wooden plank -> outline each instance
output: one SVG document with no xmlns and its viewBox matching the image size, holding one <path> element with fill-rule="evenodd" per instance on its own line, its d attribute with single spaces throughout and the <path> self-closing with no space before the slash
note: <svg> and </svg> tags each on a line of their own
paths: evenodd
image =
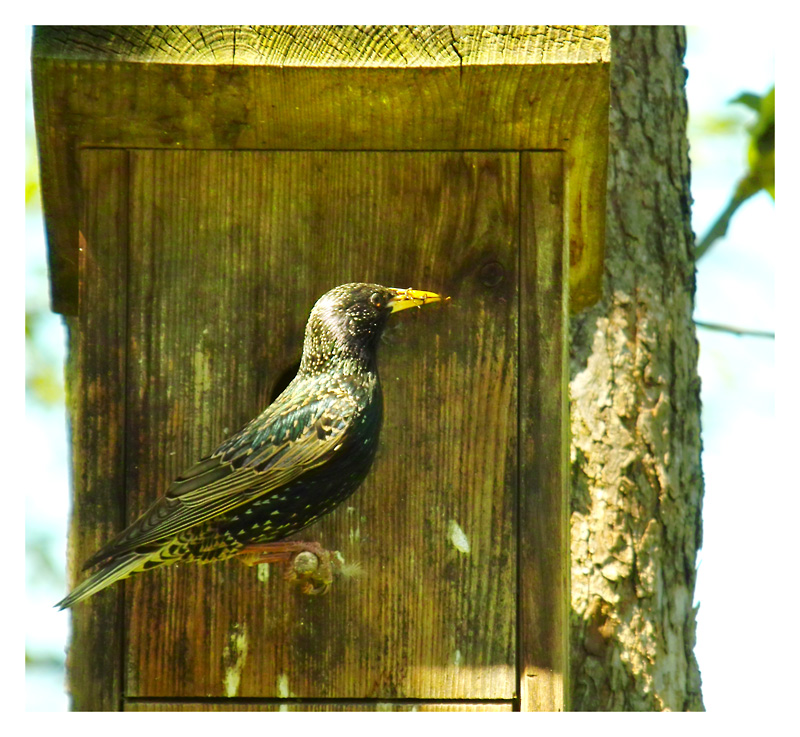
<svg viewBox="0 0 800 737">
<path fill-rule="evenodd" d="M 45 56 L 79 60 L 100 60 L 203 65 L 311 67 L 384 67 L 402 62 L 409 67 L 434 68 L 505 64 L 586 64 L 609 60 L 609 32 L 606 26 L 315 26 L 94 26 L 36 26 L 38 53 Z"/>
<path fill-rule="evenodd" d="M 608 35 L 606 27 L 442 27 L 433 30 L 372 27 L 367 30 L 331 26 L 292 28 L 106 27 L 36 27 L 33 58 L 34 102 L 42 159 L 46 220 L 51 250 L 55 310 L 76 311 L 75 222 L 79 193 L 70 179 L 75 149 L 85 145 L 133 148 L 260 150 L 501 150 L 550 149 L 566 151 L 573 309 L 579 309 L 599 297 L 604 233 L 608 100 Z"/>
<path fill-rule="evenodd" d="M 73 584 L 82 577 L 79 571 L 84 560 L 124 526 L 124 453 L 126 314 L 126 271 L 128 155 L 120 151 L 86 151 L 82 158 L 83 185 L 86 195 L 81 231 L 83 269 L 87 277 L 82 284 L 84 299 L 103 308 L 85 312 L 78 318 L 68 318 L 69 348 L 66 372 L 67 398 L 70 425 L 73 498 L 69 537 L 69 578 Z M 68 680 L 73 710 L 118 710 L 122 691 L 122 610 L 119 590 L 105 592 L 72 611 L 72 627 L 68 660 Z"/>
<path fill-rule="evenodd" d="M 569 470 L 567 358 L 567 267 L 564 207 L 564 157 L 558 153 L 526 153 L 521 155 L 521 214 L 520 321 L 527 329 L 520 332 L 520 434 L 519 561 L 520 707 L 522 711 L 569 710 L 568 670 L 569 658 Z"/>
<path fill-rule="evenodd" d="M 511 702 L 498 702 L 482 703 L 478 702 L 442 703 L 421 701 L 417 702 L 338 702 L 334 701 L 320 702 L 291 702 L 285 703 L 232 700 L 222 701 L 180 702 L 126 701 L 124 710 L 139 712 L 208 712 L 212 711 L 249 712 L 432 712 L 510 712 L 514 710 Z"/>
<path fill-rule="evenodd" d="M 129 258 L 129 389 L 127 477 L 130 515 L 140 513 L 176 475 L 262 408 L 278 375 L 298 357 L 306 316 L 315 298 L 336 284 L 354 280 L 423 287 L 453 295 L 452 304 L 399 315 L 387 335 L 380 360 L 386 407 L 382 444 L 372 475 L 353 498 L 300 537 L 317 540 L 363 566 L 363 577 L 337 581 L 329 595 L 302 598 L 273 572 L 269 578 L 234 561 L 208 566 L 179 566 L 153 571 L 129 582 L 127 696 L 195 699 L 208 696 L 336 698 L 507 699 L 515 696 L 515 536 L 517 365 L 518 154 L 485 153 L 139 152 L 131 153 L 131 228 Z"/>
</svg>

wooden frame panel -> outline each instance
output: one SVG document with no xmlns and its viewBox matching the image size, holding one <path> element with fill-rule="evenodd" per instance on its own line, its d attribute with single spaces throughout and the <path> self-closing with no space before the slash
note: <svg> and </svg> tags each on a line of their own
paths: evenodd
<svg viewBox="0 0 800 737">
<path fill-rule="evenodd" d="M 513 702 L 468 702 L 392 701 L 334 701 L 320 702 L 294 700 L 290 701 L 270 702 L 253 700 L 249 701 L 239 699 L 234 701 L 171 702 L 167 701 L 126 701 L 125 711 L 140 712 L 201 712 L 220 711 L 243 712 L 457 712 L 513 712 Z"/>
<path fill-rule="evenodd" d="M 473 213 L 470 220 L 459 226 L 463 235 L 454 240 L 462 243 L 460 256 L 435 269 L 447 286 L 443 288 L 456 296 L 453 312 L 435 315 L 436 332 L 443 330 L 443 319 L 459 319 L 455 310 L 460 297 L 468 302 L 481 292 L 492 297 L 495 311 L 498 305 L 509 304 L 517 311 L 519 324 L 532 327 L 521 332 L 508 347 L 519 351 L 518 368 L 513 372 L 519 384 L 519 405 L 517 410 L 516 387 L 508 399 L 517 411 L 520 425 L 519 448 L 519 482 L 521 491 L 518 502 L 519 542 L 515 546 L 513 538 L 498 539 L 496 535 L 488 537 L 486 553 L 503 554 L 516 550 L 519 562 L 518 616 L 519 637 L 517 641 L 518 681 L 511 691 L 487 691 L 485 675 L 483 691 L 436 691 L 435 683 L 454 683 L 440 668 L 435 677 L 424 677 L 417 690 L 397 692 L 390 681 L 376 687 L 379 689 L 370 693 L 316 690 L 317 695 L 370 696 L 391 699 L 393 695 L 414 696 L 416 698 L 436 696 L 449 698 L 519 698 L 518 707 L 523 710 L 564 709 L 566 691 L 564 686 L 567 671 L 566 628 L 568 573 L 561 566 L 569 557 L 559 558 L 558 550 L 566 543 L 566 505 L 557 496 L 564 493 L 567 473 L 564 439 L 566 430 L 566 406 L 556 387 L 564 383 L 566 356 L 563 328 L 566 326 L 566 260 L 564 258 L 563 157 L 558 152 L 505 154 L 505 160 L 514 164 L 498 169 L 488 162 L 499 160 L 498 155 L 433 154 L 446 164 L 448 161 L 484 162 L 477 169 L 483 171 L 483 180 L 491 182 L 491 188 L 504 192 L 511 208 L 505 219 L 519 218 L 520 235 L 507 244 L 514 246 L 505 256 L 495 248 L 504 239 L 488 232 L 476 239 L 475 222 L 497 222 L 497 212 L 487 205 L 485 184 L 480 186 L 481 174 L 476 175 L 474 192 L 483 191 L 483 196 L 474 200 L 484 202 L 484 214 Z M 269 348 L 265 344 L 247 359 L 245 368 L 256 365 L 264 373 L 249 390 L 239 381 L 237 386 L 251 398 L 243 401 L 242 405 L 252 405 L 252 409 L 243 406 L 237 411 L 240 416 L 232 418 L 228 409 L 219 409 L 238 405 L 226 392 L 237 383 L 234 379 L 242 371 L 224 357 L 233 345 L 231 357 L 247 346 L 259 343 L 253 339 L 213 337 L 202 339 L 211 341 L 198 351 L 207 358 L 217 361 L 213 382 L 224 392 L 213 401 L 208 366 L 196 363 L 176 387 L 170 388 L 169 372 L 176 370 L 174 358 L 166 357 L 167 375 L 155 369 L 145 347 L 150 337 L 156 337 L 164 350 L 164 341 L 170 338 L 159 327 L 168 313 L 154 306 L 154 295 L 145 289 L 147 282 L 133 276 L 129 278 L 130 296 L 120 301 L 118 293 L 114 296 L 117 312 L 126 315 L 127 324 L 124 331 L 130 339 L 127 369 L 117 368 L 130 384 L 129 390 L 140 395 L 132 404 L 141 410 L 129 409 L 120 416 L 127 416 L 128 450 L 121 466 L 125 468 L 128 488 L 139 493 L 129 514 L 136 514 L 153 496 L 161 485 L 180 470 L 179 466 L 208 448 L 214 427 L 244 421 L 259 405 L 259 400 L 268 392 L 272 378 L 283 365 L 295 357 L 286 347 L 293 344 L 296 348 L 307 308 L 298 300 L 286 313 L 295 324 L 288 330 L 294 336 L 291 341 L 283 338 Z M 174 242 L 178 232 L 156 232 L 163 227 L 181 228 L 193 218 L 167 212 L 169 196 L 176 198 L 177 203 L 195 197 L 182 194 L 174 176 L 184 177 L 186 182 L 201 182 L 212 193 L 210 196 L 244 198 L 243 192 L 237 183 L 252 181 L 245 173 L 265 169 L 265 157 L 273 160 L 273 168 L 281 154 L 215 154 L 217 164 L 209 163 L 208 152 L 171 154 L 172 164 L 157 152 L 137 152 L 131 162 L 128 154 L 113 151 L 86 151 L 83 158 L 85 190 L 93 204 L 92 212 L 109 214 L 116 230 L 109 230 L 110 225 L 90 227 L 87 253 L 91 256 L 115 239 L 120 243 L 145 243 L 150 239 L 146 250 L 151 254 L 128 255 L 122 262 L 127 273 L 131 269 L 149 275 L 148 278 L 167 283 L 182 266 L 162 251 L 165 241 Z M 178 595 L 181 585 L 161 590 L 152 577 L 158 576 L 158 571 L 148 574 L 150 582 L 145 582 L 144 577 L 133 582 L 132 620 L 128 619 L 128 647 L 138 641 L 147 643 L 144 660 L 128 660 L 125 670 L 130 680 L 125 690 L 129 696 L 191 696 L 192 692 L 180 690 L 182 684 L 198 685 L 186 672 L 174 667 L 181 664 L 180 652 L 159 646 L 143 616 L 146 609 L 167 612 L 169 621 L 195 622 L 201 610 L 190 612 L 180 602 L 192 596 L 203 602 L 217 589 L 227 590 L 226 598 L 241 596 L 242 575 L 237 564 L 222 564 L 220 568 L 228 567 L 221 573 L 212 568 L 190 571 L 184 581 L 192 587 L 192 594 Z M 447 363 L 441 355 L 425 355 L 431 351 L 425 325 L 402 326 L 402 342 L 413 342 L 396 350 L 384 351 L 382 366 L 385 366 L 384 383 L 387 385 L 387 413 L 411 394 L 411 406 L 422 406 L 431 371 L 439 366 L 447 371 Z M 298 603 L 279 580 L 268 583 L 270 595 L 290 612 L 284 622 L 301 619 L 309 616 L 309 610 L 297 610 Z M 234 650 L 242 632 L 241 624 L 232 621 L 223 636 L 227 658 L 223 655 L 219 666 L 227 673 L 236 659 Z M 396 398 L 392 396 L 394 386 L 386 377 L 413 373 L 412 365 L 423 362 L 422 377 L 429 378 L 405 385 Z M 315 170 L 318 183 L 328 181 L 319 166 L 330 154 L 289 154 L 296 159 L 299 170 L 310 165 Z M 196 279 L 191 279 L 187 296 L 173 296 L 173 307 L 184 303 L 190 312 L 184 317 L 175 316 L 179 323 L 193 322 L 198 310 L 189 297 L 199 289 Z M 239 214 L 232 213 L 226 228 L 233 226 L 232 242 L 250 232 L 239 219 L 254 208 L 246 200 L 240 203 Z M 118 613 L 123 605 L 122 586 L 89 600 Z M 189 403 L 199 414 L 192 420 L 182 410 L 175 410 L 175 399 L 169 399 L 182 384 L 193 398 Z M 146 429 L 158 402 L 168 399 L 164 411 L 166 434 L 154 433 Z M 234 694 L 221 691 L 219 695 L 270 696 L 270 687 L 264 679 Z M 277 331 L 287 327 L 280 320 L 275 321 L 276 310 L 263 305 L 259 309 L 268 319 L 263 326 L 258 322 L 254 336 L 273 325 Z M 344 534 L 352 534 L 352 527 L 345 511 L 341 519 L 331 521 L 329 534 L 341 540 Z M 141 690 L 142 664 L 151 669 L 154 663 L 157 671 L 146 677 L 148 683 L 162 683 L 165 689 L 157 693 Z M 109 683 L 120 684 L 122 663 L 105 662 L 105 674 Z M 123 207 L 124 195 L 117 194 L 118 201 L 106 203 L 93 194 L 97 189 L 108 198 L 111 184 L 123 193 L 130 192 L 129 202 Z M 208 325 L 205 328 L 199 323 L 193 326 L 187 344 L 199 345 L 198 340 L 208 335 Z M 415 441 L 420 448 L 430 447 L 433 437 L 444 428 L 430 427 L 426 436 Z M 169 433 L 188 422 L 189 434 L 177 446 Z M 231 157 L 256 157 L 238 176 L 232 173 L 237 167 Z M 95 648 L 108 648 L 109 631 L 94 631 Z M 486 364 L 486 378 L 503 375 L 505 359 L 500 364 Z M 445 560 L 437 557 L 443 551 L 439 542 L 430 547 L 434 555 L 426 567 L 441 565 Z M 204 641 L 209 636 L 196 631 L 194 634 L 179 632 L 179 641 Z M 152 456 L 152 447 L 183 448 L 181 458 L 175 459 L 174 450 Z M 77 557 L 86 557 L 97 542 L 78 543 Z M 192 253 L 193 233 L 184 233 L 188 259 L 196 258 Z M 194 163 L 180 173 L 175 168 L 176 156 Z M 338 154 L 359 159 L 356 169 L 362 169 L 369 156 L 364 154 Z M 327 170 L 334 180 L 340 179 L 341 164 L 329 165 Z M 409 188 L 412 190 L 425 180 L 416 173 L 409 178 Z M 436 228 L 430 223 L 419 223 L 420 234 L 436 232 Z M 280 677 L 272 677 L 273 697 L 281 694 Z M 141 210 L 144 202 L 157 203 L 160 213 Z M 411 545 L 410 552 L 428 547 L 424 537 Z M 252 264 L 254 253 L 238 259 L 243 269 Z M 82 455 L 95 456 L 94 441 L 88 441 Z M 209 610 L 210 623 L 229 603 Z M 323 671 L 308 672 L 314 684 L 319 684 Z M 408 161 L 426 154 L 389 155 Z M 454 396 L 464 397 L 465 387 L 451 387 Z M 344 600 L 339 605 L 345 617 L 353 618 Z M 313 697 L 315 691 L 290 691 L 294 695 Z M 447 173 L 443 180 L 452 183 L 454 169 L 445 167 Z M 324 281 L 330 278 L 331 267 L 320 268 Z M 119 684 L 111 689 L 112 699 L 121 697 Z M 490 409 L 495 400 L 478 412 L 482 417 L 493 411 Z M 288 178 L 285 168 L 273 175 L 280 180 Z M 303 201 L 299 191 L 292 192 L 290 198 L 295 202 Z M 108 282 L 105 276 L 95 274 L 92 283 Z M 513 519 L 512 509 L 500 513 L 499 518 Z M 131 621 L 139 621 L 141 632 L 129 629 Z M 85 610 L 76 611 L 76 623 L 84 620 Z M 105 703 L 95 691 L 89 702 Z M 488 302 L 471 317 L 485 315 Z M 130 184 L 119 182 L 119 176 L 131 176 Z M 141 192 L 143 186 L 157 186 L 159 190 Z M 465 208 L 455 199 L 455 212 L 462 212 Z M 366 190 L 360 194 L 365 203 L 372 194 Z M 217 235 L 210 235 L 212 241 L 225 248 Z M 352 264 L 340 266 L 344 273 L 351 273 Z M 515 293 L 518 288 L 522 298 L 517 309 Z M 431 217 L 443 224 L 447 220 L 434 213 Z M 479 588 L 474 595 L 480 600 L 486 598 Z M 152 657 L 152 647 L 166 658 Z M 157 602 L 150 600 L 156 594 L 167 598 Z M 192 167 L 199 165 L 207 168 L 201 174 Z M 407 233 L 407 227 L 394 228 L 394 232 Z M 159 278 L 153 270 L 167 270 L 167 272 Z M 167 384 L 152 383 L 159 375 Z M 399 268 L 413 268 L 415 259 Z M 466 347 L 456 348 L 456 354 L 464 355 Z M 453 563 L 461 557 L 456 551 L 446 555 L 455 555 Z M 240 280 L 236 288 L 249 290 Z M 118 340 L 121 333 L 118 325 L 114 333 Z M 464 171 L 474 171 L 477 166 L 469 165 Z M 124 227 L 130 209 L 131 223 Z M 437 583 L 433 581 L 427 587 L 436 590 Z M 208 202 L 200 202 L 200 208 L 210 207 Z M 378 269 L 379 260 L 367 268 Z M 103 679 L 94 679 L 93 690 Z M 342 216 L 342 224 L 354 218 Z M 210 267 L 200 261 L 201 271 Z M 277 268 L 280 274 L 282 267 L 271 263 L 271 268 Z M 237 583 L 223 582 L 233 576 Z M 204 299 L 214 299 L 213 295 L 202 294 Z M 480 244 L 493 244 L 489 251 Z M 162 166 L 172 167 L 172 176 Z M 498 280 L 505 285 L 497 292 Z M 288 302 L 288 294 L 277 301 Z M 440 334 L 436 341 L 437 347 L 443 339 Z M 203 688 L 203 695 L 208 693 L 208 683 Z M 233 372 L 227 379 L 224 374 L 231 369 Z M 254 193 L 263 202 L 264 194 Z M 513 193 L 519 188 L 520 200 Z M 198 674 L 210 666 L 202 665 Z M 466 283 L 475 284 L 464 291 Z M 385 672 L 397 670 L 397 664 Z M 221 191 L 228 185 L 228 195 Z M 206 594 L 196 594 L 210 587 Z M 169 570 L 165 574 L 167 577 L 174 577 Z M 265 211 L 275 213 L 274 206 Z M 501 426 L 502 415 L 496 415 Z M 452 231 L 447 231 L 447 237 L 452 238 Z M 391 252 L 392 245 L 383 244 Z M 128 265 L 132 257 L 136 265 Z M 297 655 L 289 657 L 295 663 Z M 353 678 L 357 681 L 364 672 Z M 358 501 L 351 511 L 358 509 Z M 371 514 L 380 509 L 376 505 Z M 151 593 L 141 598 L 148 589 Z M 224 678 L 216 679 L 223 685 Z M 155 168 L 157 160 L 163 163 Z M 257 222 L 252 227 L 261 228 Z M 381 565 L 389 564 L 388 558 Z M 446 424 L 454 420 L 448 417 Z M 155 461 L 159 466 L 150 466 Z"/>
<path fill-rule="evenodd" d="M 86 152 L 81 162 L 82 188 L 85 194 L 80 235 L 82 270 L 87 278 L 81 283 L 82 299 L 103 309 L 86 310 L 78 317 L 68 317 L 69 346 L 66 375 L 73 493 L 69 535 L 69 581 L 78 583 L 82 562 L 123 527 L 125 510 L 125 436 L 127 329 L 127 290 L 119 287 L 127 283 L 128 187 L 128 154 L 123 151 Z M 124 689 L 121 662 L 123 643 L 123 604 L 121 593 L 112 597 L 94 597 L 73 613 L 67 665 L 73 710 L 119 710 Z"/>
<path fill-rule="evenodd" d="M 565 245 L 568 241 L 564 213 L 564 156 L 559 152 L 522 153 L 521 158 L 521 237 L 523 256 L 520 272 L 520 322 L 528 327 L 520 332 L 520 395 L 519 591 L 518 596 L 520 645 L 519 654 L 520 706 L 522 711 L 569 710 L 569 701 L 569 501 L 568 320 L 568 258 Z"/>
</svg>

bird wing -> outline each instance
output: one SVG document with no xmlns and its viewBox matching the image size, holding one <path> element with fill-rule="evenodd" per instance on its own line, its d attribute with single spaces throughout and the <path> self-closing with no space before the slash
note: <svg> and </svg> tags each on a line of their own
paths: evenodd
<svg viewBox="0 0 800 737">
<path fill-rule="evenodd" d="M 344 392 L 329 393 L 290 407 L 273 404 L 210 455 L 187 470 L 172 483 L 167 492 L 133 523 L 86 562 L 85 569 L 113 557 L 147 545 L 159 546 L 181 532 L 284 487 L 304 474 L 327 463 L 348 439 L 358 407 L 354 399 Z"/>
</svg>

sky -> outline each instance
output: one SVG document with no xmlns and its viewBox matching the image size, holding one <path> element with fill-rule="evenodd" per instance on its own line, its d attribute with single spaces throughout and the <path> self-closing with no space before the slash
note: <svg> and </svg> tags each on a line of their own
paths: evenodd
<svg viewBox="0 0 800 737">
<path fill-rule="evenodd" d="M 743 547 L 744 537 L 769 531 L 774 508 L 756 501 L 776 481 L 775 342 L 764 338 L 740 337 L 698 328 L 700 347 L 699 370 L 702 382 L 703 469 L 705 480 L 703 547 L 700 553 L 695 601 L 699 604 L 696 653 L 703 681 L 703 696 L 707 711 L 734 712 L 742 707 L 742 628 L 761 620 L 765 600 L 759 594 L 763 560 Z M 775 81 L 774 51 L 770 43 L 748 45 L 747 54 L 742 54 L 737 36 L 706 26 L 689 28 L 685 64 L 689 70 L 687 89 L 690 113 L 690 139 L 692 166 L 693 228 L 698 239 L 705 233 L 730 198 L 732 185 L 746 169 L 746 133 L 716 139 L 703 135 L 705 119 L 727 109 L 740 110 L 745 120 L 752 118 L 742 106 L 730 106 L 726 103 L 744 90 L 764 94 Z M 763 192 L 744 204 L 733 218 L 727 235 L 698 262 L 695 319 L 760 330 L 776 330 L 775 275 L 779 253 L 773 201 Z M 747 688 L 768 692 L 772 687 L 766 680 L 751 679 Z M 768 653 L 748 653 L 748 660 L 766 658 Z M 761 671 L 751 660 L 746 668 Z M 745 587 L 742 578 L 751 578 Z"/>
<path fill-rule="evenodd" d="M 776 668 L 781 648 L 757 648 L 748 642 L 758 624 L 764 621 L 764 598 L 773 593 L 776 571 L 772 577 L 763 575 L 769 532 L 774 524 L 776 495 L 787 490 L 778 475 L 775 411 L 775 341 L 735 336 L 699 329 L 701 349 L 699 367 L 702 383 L 705 492 L 704 511 L 704 545 L 699 557 L 696 598 L 699 608 L 696 652 L 702 673 L 704 700 L 708 711 L 734 711 L 742 706 L 742 667 L 753 673 Z M 773 44 L 765 34 L 752 35 L 744 55 L 738 34 L 710 25 L 689 28 L 687 54 L 694 231 L 700 238 L 727 202 L 733 184 L 745 168 L 746 133 L 710 138 L 707 133 L 709 117 L 728 111 L 745 123 L 752 118 L 745 110 L 726 103 L 744 90 L 764 94 L 775 81 Z M 774 204 L 763 192 L 743 206 L 733 219 L 728 235 L 699 262 L 695 319 L 763 330 L 776 329 L 775 278 L 779 257 Z M 25 434 L 41 439 L 25 463 L 36 471 L 25 498 L 26 536 L 46 535 L 56 566 L 64 571 L 69 490 L 64 410 L 44 409 L 28 404 L 25 415 Z M 63 688 L 63 655 L 69 618 L 51 607 L 62 594 L 57 578 L 43 581 L 28 579 L 24 622 L 27 649 L 52 663 L 49 668 L 29 669 L 26 674 L 26 708 L 30 711 L 60 711 L 69 707 Z M 25 228 L 26 273 L 25 290 L 27 303 L 47 304 L 45 245 L 40 216 L 28 214 Z M 64 333 L 59 316 L 49 315 L 38 347 L 60 362 L 64 356 Z M 775 696 L 769 679 L 748 677 L 749 701 L 767 703 Z M 756 545 L 742 545 L 755 532 Z"/>
</svg>

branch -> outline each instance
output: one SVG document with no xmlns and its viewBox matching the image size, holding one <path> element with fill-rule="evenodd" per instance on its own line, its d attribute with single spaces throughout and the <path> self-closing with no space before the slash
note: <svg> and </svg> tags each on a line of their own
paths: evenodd
<svg viewBox="0 0 800 737">
<path fill-rule="evenodd" d="M 743 197 L 737 192 L 731 199 L 727 206 L 695 249 L 695 260 L 698 261 L 716 241 L 726 235 L 731 218 L 738 208 L 750 195 Z"/>
<path fill-rule="evenodd" d="M 726 332 L 734 335 L 741 336 L 758 337 L 771 339 L 775 340 L 775 333 L 770 331 L 754 330 L 735 327 L 717 323 L 712 323 L 695 320 L 695 325 L 702 328 L 720 332 Z"/>
</svg>

